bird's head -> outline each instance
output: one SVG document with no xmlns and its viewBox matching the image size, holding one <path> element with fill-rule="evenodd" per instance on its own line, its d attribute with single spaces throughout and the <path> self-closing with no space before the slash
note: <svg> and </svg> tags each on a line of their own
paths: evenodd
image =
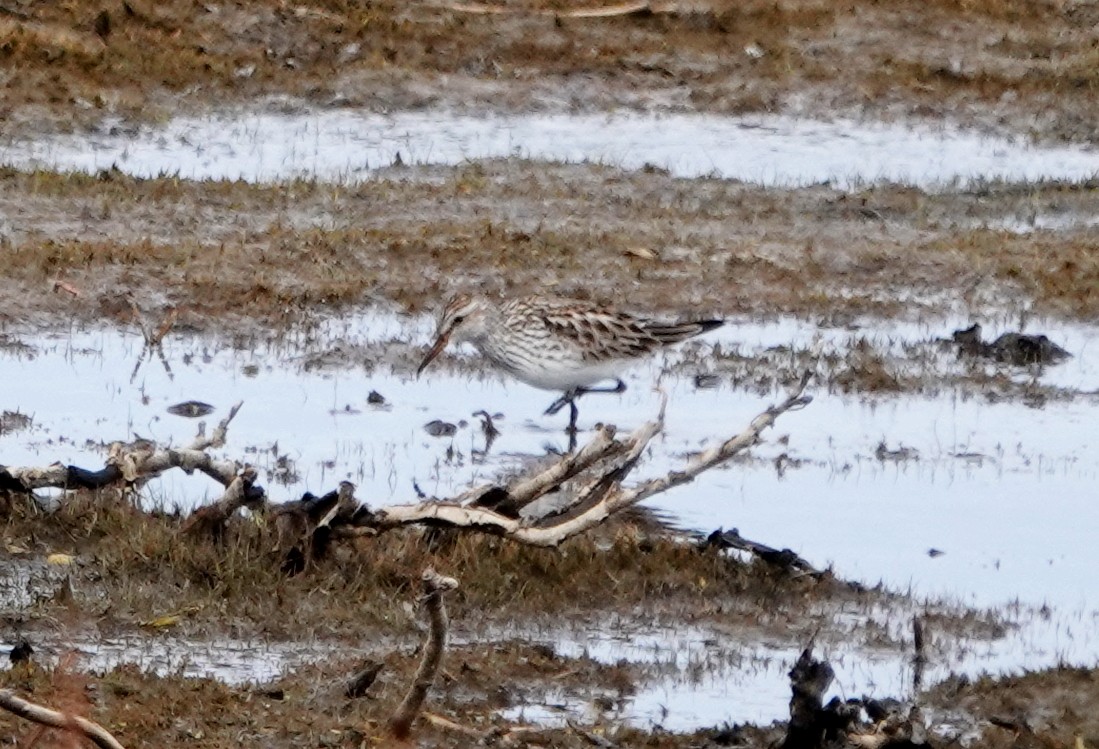
<svg viewBox="0 0 1099 749">
<path fill-rule="evenodd" d="M 436 331 L 436 340 L 417 369 L 417 376 L 440 354 L 451 341 L 458 343 L 477 340 L 484 333 L 491 308 L 486 300 L 466 294 L 458 294 L 450 299 L 443 310 Z"/>
</svg>

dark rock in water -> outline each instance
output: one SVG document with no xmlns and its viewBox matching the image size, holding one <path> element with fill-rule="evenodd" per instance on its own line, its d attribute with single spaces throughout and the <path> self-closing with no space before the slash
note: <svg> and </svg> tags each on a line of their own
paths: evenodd
<svg viewBox="0 0 1099 749">
<path fill-rule="evenodd" d="M 893 716 L 899 715 L 905 710 L 905 705 L 898 700 L 893 698 L 872 699 L 863 697 L 863 705 L 870 720 L 877 723 Z"/>
<path fill-rule="evenodd" d="M 9 654 L 9 659 L 12 664 L 17 664 L 22 662 L 29 661 L 34 653 L 34 649 L 26 639 L 21 639 L 11 650 Z"/>
<path fill-rule="evenodd" d="M 1068 352 L 1053 342 L 1045 334 L 1031 335 L 1015 333 L 1006 333 L 997 338 L 991 345 L 998 360 L 1010 362 L 1016 364 L 1054 364 L 1060 362 L 1072 356 Z"/>
<path fill-rule="evenodd" d="M 963 355 L 977 356 L 1015 365 L 1042 364 L 1056 364 L 1068 358 L 1072 355 L 1043 334 L 1005 333 L 990 343 L 981 339 L 981 325 L 976 323 L 970 327 L 955 331 L 952 337 L 954 342 L 959 345 L 959 353 Z"/>
<path fill-rule="evenodd" d="M 710 389 L 718 387 L 721 381 L 719 376 L 712 374 L 700 374 L 695 376 L 694 381 L 695 387 L 699 389 Z"/>
<path fill-rule="evenodd" d="M 386 403 L 386 399 L 381 394 L 374 390 L 371 390 L 367 397 L 367 403 L 373 405 L 381 405 Z"/>
<path fill-rule="evenodd" d="M 457 431 L 457 426 L 453 424 L 436 419 L 424 425 L 425 431 L 431 436 L 436 437 L 453 436 Z"/>
<path fill-rule="evenodd" d="M 356 698 L 364 696 L 369 688 L 375 681 L 378 675 L 384 666 L 384 662 L 367 660 L 363 666 L 348 682 L 345 687 L 345 695 L 349 698 Z"/>
<path fill-rule="evenodd" d="M 952 335 L 952 340 L 959 345 L 959 352 L 971 355 L 980 355 L 980 346 L 984 345 L 981 339 L 981 333 L 982 329 L 979 323 L 974 323 L 970 328 L 955 330 Z"/>
<path fill-rule="evenodd" d="M 172 414 L 188 418 L 198 418 L 212 413 L 215 409 L 212 405 L 198 401 L 193 400 L 182 402 L 168 407 L 167 411 Z"/>
</svg>

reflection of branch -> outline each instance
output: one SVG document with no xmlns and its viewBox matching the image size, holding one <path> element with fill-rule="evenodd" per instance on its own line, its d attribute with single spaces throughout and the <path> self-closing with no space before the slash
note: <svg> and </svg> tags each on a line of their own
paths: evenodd
<svg viewBox="0 0 1099 749">
<path fill-rule="evenodd" d="M 428 692 L 434 681 L 439 668 L 446 642 L 448 621 L 442 598 L 443 594 L 458 587 L 458 580 L 442 576 L 429 567 L 422 574 L 423 595 L 421 600 L 427 607 L 431 622 L 421 662 L 409 691 L 390 720 L 390 731 L 398 739 L 408 738 L 412 724 L 418 715 Z"/>
<path fill-rule="evenodd" d="M 10 689 L 0 689 L 0 706 L 18 716 L 39 724 L 81 734 L 102 749 L 125 749 L 104 727 L 85 718 L 56 711 L 25 700 L 17 696 Z"/>
<path fill-rule="evenodd" d="M 649 442 L 663 428 L 663 407 L 657 420 L 645 423 L 622 441 L 615 440 L 609 427 L 599 430 L 591 441 L 579 451 L 564 457 L 535 476 L 517 481 L 507 488 L 494 487 L 477 491 L 483 497 L 495 492 L 494 507 L 522 507 L 591 468 L 599 468 L 581 487 L 565 493 L 565 498 L 558 507 L 533 519 L 518 517 L 517 511 L 505 513 L 473 503 L 427 501 L 415 505 L 393 506 L 377 510 L 365 519 L 366 524 L 381 531 L 412 524 L 467 528 L 497 535 L 535 546 L 557 546 L 565 540 L 595 526 L 614 514 L 645 499 L 691 481 L 698 475 L 758 443 L 764 430 L 770 427 L 784 413 L 802 408 L 811 401 L 811 397 L 803 394 L 810 378 L 807 372 L 785 400 L 760 414 L 739 434 L 696 456 L 682 469 L 625 490 L 621 484 L 637 463 Z M 574 512 L 573 516 L 546 525 L 548 518 Z"/>
</svg>

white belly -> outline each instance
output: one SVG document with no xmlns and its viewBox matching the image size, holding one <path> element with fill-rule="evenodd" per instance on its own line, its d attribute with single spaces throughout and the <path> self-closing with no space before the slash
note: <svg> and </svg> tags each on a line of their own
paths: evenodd
<svg viewBox="0 0 1099 749">
<path fill-rule="evenodd" d="M 603 381 L 616 379 L 621 371 L 627 367 L 625 363 L 619 361 L 601 362 L 601 363 L 568 368 L 560 367 L 526 368 L 522 369 L 500 368 L 529 385 L 542 389 L 554 391 L 565 391 L 580 387 L 588 387 Z"/>
<path fill-rule="evenodd" d="M 565 391 L 580 387 L 587 387 L 603 381 L 616 379 L 620 373 L 631 363 L 618 360 L 595 362 L 585 362 L 572 350 L 561 347 L 539 352 L 543 355 L 534 355 L 514 348 L 495 350 L 490 346 L 479 347 L 486 358 L 496 368 L 531 386 L 552 391 Z"/>
</svg>

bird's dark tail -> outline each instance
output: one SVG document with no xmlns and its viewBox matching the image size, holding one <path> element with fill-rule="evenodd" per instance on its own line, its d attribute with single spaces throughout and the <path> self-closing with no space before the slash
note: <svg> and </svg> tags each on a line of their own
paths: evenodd
<svg viewBox="0 0 1099 749">
<path fill-rule="evenodd" d="M 676 343 L 720 327 L 724 324 L 724 320 L 713 319 L 678 323 L 661 323 L 651 322 L 645 325 L 645 330 L 656 338 L 662 343 L 669 344 Z"/>
</svg>

